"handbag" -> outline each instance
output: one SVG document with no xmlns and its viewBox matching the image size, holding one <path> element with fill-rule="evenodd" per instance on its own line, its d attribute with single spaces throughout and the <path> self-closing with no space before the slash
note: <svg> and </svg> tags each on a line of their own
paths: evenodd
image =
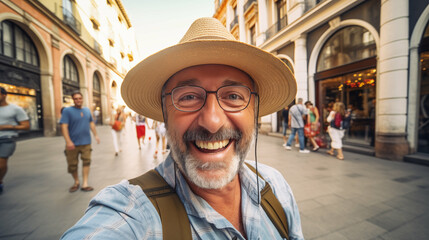
<svg viewBox="0 0 429 240">
<path fill-rule="evenodd" d="M 312 132 L 311 125 L 312 124 L 308 123 L 304 126 L 304 133 L 305 137 L 312 137 Z"/>
<path fill-rule="evenodd" d="M 320 123 L 317 122 L 316 124 L 307 123 L 304 127 L 304 133 L 305 137 L 313 137 L 319 134 L 320 132 Z"/>
<path fill-rule="evenodd" d="M 112 129 L 116 130 L 114 131 L 118 131 L 122 130 L 122 128 L 123 126 L 121 121 L 117 120 L 116 119 L 113 125 L 112 124 Z"/>
<path fill-rule="evenodd" d="M 326 138 L 323 134 L 321 134 L 319 135 L 314 138 L 317 144 L 320 148 L 326 148 L 328 144 L 327 145 L 328 140 Z"/>
<path fill-rule="evenodd" d="M 311 129 L 314 133 L 315 131 L 315 135 L 319 134 L 320 130 L 320 123 L 318 122 L 314 122 L 316 123 L 311 125 Z"/>
</svg>

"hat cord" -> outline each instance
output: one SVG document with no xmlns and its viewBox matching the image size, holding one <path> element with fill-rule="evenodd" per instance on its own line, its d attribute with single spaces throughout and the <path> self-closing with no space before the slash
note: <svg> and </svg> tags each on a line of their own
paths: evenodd
<svg viewBox="0 0 429 240">
<path fill-rule="evenodd" d="M 257 151 L 258 133 L 258 126 L 259 104 L 259 98 L 258 94 L 255 94 L 256 98 L 255 100 L 256 104 L 255 115 L 255 143 L 254 154 L 255 160 L 256 178 L 257 185 L 258 201 L 258 205 L 260 204 L 260 200 L 259 181 L 259 175 L 258 168 Z"/>
</svg>

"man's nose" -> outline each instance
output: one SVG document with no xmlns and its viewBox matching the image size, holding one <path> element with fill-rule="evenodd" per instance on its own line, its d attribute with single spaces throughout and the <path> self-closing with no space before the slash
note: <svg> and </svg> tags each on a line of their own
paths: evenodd
<svg viewBox="0 0 429 240">
<path fill-rule="evenodd" d="M 201 109 L 199 115 L 198 120 L 198 124 L 206 129 L 210 132 L 212 133 L 216 133 L 223 126 L 226 121 L 226 116 L 224 111 L 220 106 L 217 100 L 216 95 L 217 94 L 208 94 L 206 100 L 204 107 Z"/>
</svg>

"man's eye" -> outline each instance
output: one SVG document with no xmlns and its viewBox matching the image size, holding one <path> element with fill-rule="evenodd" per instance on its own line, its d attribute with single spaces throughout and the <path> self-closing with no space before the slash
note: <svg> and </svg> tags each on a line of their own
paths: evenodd
<svg viewBox="0 0 429 240">
<path fill-rule="evenodd" d="M 242 100 L 243 98 L 240 94 L 236 93 L 231 93 L 227 94 L 224 98 L 223 96 L 223 99 L 228 100 Z"/>
<path fill-rule="evenodd" d="M 180 97 L 179 101 L 183 101 L 196 100 L 197 98 L 197 96 L 196 95 L 188 94 L 186 95 L 184 95 Z"/>
</svg>

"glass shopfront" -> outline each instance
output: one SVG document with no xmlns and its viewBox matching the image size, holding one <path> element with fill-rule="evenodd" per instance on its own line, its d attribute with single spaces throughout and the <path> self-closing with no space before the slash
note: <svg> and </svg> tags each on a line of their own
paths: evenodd
<svg viewBox="0 0 429 240">
<path fill-rule="evenodd" d="M 41 106 L 38 100 L 37 93 L 36 89 L 34 89 L 23 87 L 0 83 L 0 86 L 6 89 L 7 93 L 8 91 L 7 99 L 6 99 L 8 103 L 17 105 L 22 107 L 29 117 L 30 121 L 30 130 L 41 130 L 41 117 L 42 119 L 41 110 Z"/>
<path fill-rule="evenodd" d="M 420 100 L 419 104 L 420 108 L 419 110 L 418 133 L 418 144 L 417 151 L 424 153 L 429 153 L 429 23 L 425 31 L 423 38 L 420 45 L 420 67 L 421 71 L 420 86 Z"/>
<path fill-rule="evenodd" d="M 320 53 L 317 64 L 317 73 L 315 74 L 316 88 L 316 104 L 320 112 L 321 118 L 321 123 L 325 132 L 329 124 L 326 119 L 333 106 L 334 103 L 339 101 L 344 103 L 346 107 L 351 113 L 352 118 L 351 127 L 346 131 L 345 142 L 374 146 L 375 138 L 376 71 L 376 47 L 374 39 L 370 32 L 359 26 L 350 26 L 341 29 L 331 36 L 324 45 Z"/>
<path fill-rule="evenodd" d="M 93 107 L 92 105 L 94 120 L 95 120 L 95 124 L 102 124 L 102 118 L 101 99 L 101 90 L 100 79 L 96 72 L 95 74 L 94 72 L 93 79 Z"/>
<path fill-rule="evenodd" d="M 329 124 L 326 120 L 335 102 L 339 101 L 344 103 L 348 111 L 350 111 L 352 119 L 351 126 L 346 132 L 346 136 L 347 141 L 374 145 L 375 119 L 375 100 L 376 95 L 375 91 L 376 73 L 376 69 L 373 68 L 368 69 L 347 74 L 336 77 L 325 79 L 319 82 L 319 89 L 320 93 L 318 101 L 322 103 L 319 108 L 323 117 L 323 125 L 325 129 Z"/>
</svg>

